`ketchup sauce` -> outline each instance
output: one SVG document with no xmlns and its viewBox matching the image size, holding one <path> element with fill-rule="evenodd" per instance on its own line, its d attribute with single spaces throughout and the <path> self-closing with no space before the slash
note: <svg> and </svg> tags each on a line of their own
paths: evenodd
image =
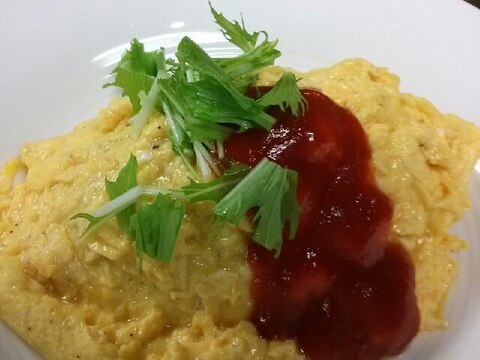
<svg viewBox="0 0 480 360">
<path fill-rule="evenodd" d="M 302 93 L 309 104 L 305 115 L 298 118 L 275 109 L 270 113 L 278 120 L 272 130 L 254 129 L 231 136 L 225 144 L 226 157 L 253 166 L 266 157 L 287 168 L 297 171 L 299 175 L 297 193 L 301 210 L 297 235 L 293 241 L 285 238 L 280 256 L 274 259 L 274 253 L 253 242 L 249 243 L 247 253 L 252 274 L 251 289 L 253 307 L 250 319 L 264 339 L 294 339 L 307 358 L 322 360 L 373 360 L 400 353 L 417 333 L 419 326 L 419 313 L 415 293 L 414 267 L 408 253 L 401 245 L 387 242 L 387 237 L 391 229 L 392 207 L 387 196 L 377 188 L 371 162 L 371 152 L 366 135 L 355 116 L 318 91 L 304 89 Z"/>
</svg>

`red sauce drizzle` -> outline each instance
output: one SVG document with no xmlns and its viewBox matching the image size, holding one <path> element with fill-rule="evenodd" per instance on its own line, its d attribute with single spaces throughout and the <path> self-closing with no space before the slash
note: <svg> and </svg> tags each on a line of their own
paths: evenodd
<svg viewBox="0 0 480 360">
<path fill-rule="evenodd" d="M 275 260 L 273 253 L 250 241 L 248 247 L 248 260 L 253 273 L 251 289 L 254 304 L 250 319 L 255 325 L 260 335 L 267 339 L 294 339 L 308 358 L 323 360 L 372 360 L 400 353 L 418 331 L 419 315 L 415 293 L 414 268 L 408 253 L 400 245 L 386 242 L 391 226 L 392 208 L 388 198 L 378 188 L 375 182 L 371 162 L 371 154 L 366 135 L 355 116 L 318 91 L 304 90 L 303 94 L 309 105 L 305 116 L 297 118 L 277 110 L 271 111 L 278 121 L 270 132 L 260 129 L 254 129 L 231 137 L 225 145 L 226 154 L 230 158 L 252 166 L 265 157 L 299 173 L 298 196 L 301 209 L 299 228 L 295 240 L 285 240 L 280 257 Z"/>
</svg>

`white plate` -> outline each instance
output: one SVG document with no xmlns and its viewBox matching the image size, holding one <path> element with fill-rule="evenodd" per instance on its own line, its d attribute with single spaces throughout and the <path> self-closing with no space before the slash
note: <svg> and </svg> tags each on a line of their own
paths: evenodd
<svg viewBox="0 0 480 360">
<path fill-rule="evenodd" d="M 120 50 L 134 37 L 142 39 L 150 38 L 150 45 L 160 45 L 188 31 L 213 51 L 224 51 L 225 45 L 218 36 L 211 34 L 217 28 L 212 22 L 206 1 L 173 1 L 155 0 L 139 2 L 113 0 L 103 1 L 90 0 L 61 2 L 53 0 L 4 2 L 0 15 L 0 163 L 14 156 L 22 143 L 66 132 L 81 120 L 94 116 L 112 95 L 113 90 L 100 90 Z M 444 112 L 453 112 L 480 125 L 480 109 L 478 102 L 480 75 L 480 11 L 460 0 L 365 0 L 361 1 L 341 0 L 332 1 L 296 0 L 216 0 L 213 4 L 228 17 L 236 19 L 241 11 L 249 29 L 266 29 L 272 37 L 278 37 L 284 55 L 279 64 L 305 69 L 328 65 L 347 57 L 363 57 L 379 65 L 386 66 L 401 76 L 403 90 L 428 98 Z M 480 329 L 480 248 L 478 241 L 480 206 L 480 177 L 476 173 L 473 188 L 474 209 L 455 230 L 471 243 L 470 251 L 460 254 L 461 274 L 446 311 L 452 327 L 448 330 L 419 336 L 404 355 L 403 360 L 450 359 L 474 360 L 478 358 L 480 343 L 477 339 Z M 22 359 L 31 360 L 40 358 L 4 326 L 0 324 L 0 360 Z"/>
</svg>

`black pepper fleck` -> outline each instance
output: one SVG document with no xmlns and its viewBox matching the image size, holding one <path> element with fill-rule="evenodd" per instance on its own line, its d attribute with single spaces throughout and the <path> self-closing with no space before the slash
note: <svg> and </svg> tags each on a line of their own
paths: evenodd
<svg viewBox="0 0 480 360">
<path fill-rule="evenodd" d="M 158 149 L 159 147 L 159 145 L 158 144 L 154 144 L 152 147 L 152 149 Z"/>
</svg>

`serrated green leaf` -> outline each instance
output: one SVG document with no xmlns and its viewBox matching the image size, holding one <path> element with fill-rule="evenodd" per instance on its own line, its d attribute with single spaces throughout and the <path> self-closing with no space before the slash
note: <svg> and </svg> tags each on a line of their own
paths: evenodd
<svg viewBox="0 0 480 360">
<path fill-rule="evenodd" d="M 185 211 L 183 203 L 173 200 L 167 196 L 159 194 L 153 203 L 144 203 L 138 207 L 137 213 L 134 216 L 130 231 L 134 236 L 135 246 L 138 257 L 143 252 L 155 259 L 166 262 L 170 260 L 173 252 Z"/>
<path fill-rule="evenodd" d="M 80 241 L 85 239 L 113 217 L 116 215 L 107 215 L 100 217 L 95 217 L 88 213 L 78 213 L 71 218 L 71 220 L 78 219 L 85 219 L 89 221 L 89 222 L 86 229 L 85 229 L 80 237 Z"/>
<path fill-rule="evenodd" d="M 265 67 L 273 65 L 276 59 L 281 55 L 280 51 L 276 49 L 277 41 L 264 41 L 263 43 L 246 53 L 230 58 L 217 59 L 218 64 L 234 81 L 236 87 L 242 92 L 243 92 L 253 83 L 257 80 L 259 72 Z"/>
<path fill-rule="evenodd" d="M 133 114 L 139 113 L 141 106 L 139 95 L 141 91 L 148 93 L 152 85 L 154 78 L 157 76 L 159 64 L 164 64 L 164 57 L 163 50 L 149 52 L 145 52 L 143 44 L 136 39 L 133 39 L 130 46 L 130 49 L 126 51 L 119 63 L 111 73 L 116 75 L 113 82 L 105 84 L 104 87 L 115 86 L 122 88 L 124 96 L 128 96 L 132 104 Z"/>
<path fill-rule="evenodd" d="M 296 186 L 297 176 L 294 171 L 283 168 L 277 164 L 265 158 L 231 191 L 215 206 L 213 213 L 237 225 L 250 209 L 257 209 L 253 220 L 255 227 L 253 240 L 270 250 L 275 250 L 275 256 L 279 256 L 283 240 L 283 228 L 287 221 L 290 227 L 290 238 L 294 238 L 298 224 L 299 208 L 296 193 Z"/>
<path fill-rule="evenodd" d="M 115 181 L 105 180 L 106 191 L 110 198 L 112 200 L 127 192 L 129 190 L 137 186 L 137 180 L 136 180 L 138 165 L 135 156 L 131 155 L 128 161 L 120 171 Z M 124 231 L 128 233 L 130 228 L 130 218 L 135 212 L 135 204 L 133 204 L 117 214 L 117 220 L 120 228 Z"/>
<path fill-rule="evenodd" d="M 285 111 L 288 107 L 294 116 L 304 115 L 307 103 L 297 86 L 295 75 L 290 72 L 285 72 L 282 76 L 270 91 L 257 100 L 258 103 L 265 107 L 274 105 L 279 106 L 282 111 Z"/>
<path fill-rule="evenodd" d="M 236 21 L 230 21 L 224 17 L 221 13 L 217 12 L 209 3 L 211 12 L 214 17 L 215 21 L 221 28 L 223 34 L 228 41 L 237 46 L 245 52 L 252 50 L 255 46 L 257 42 L 260 32 L 256 32 L 250 33 L 246 30 L 242 18 L 242 22 L 241 24 Z"/>
<path fill-rule="evenodd" d="M 201 74 L 204 81 L 203 86 L 215 84 L 218 93 L 229 93 L 237 108 L 242 110 L 242 114 L 238 118 L 248 121 L 249 127 L 261 127 L 270 130 L 275 122 L 274 118 L 264 112 L 262 106 L 252 99 L 247 97 L 236 88 L 233 79 L 225 73 L 219 65 L 199 46 L 188 37 L 184 37 L 179 43 L 177 53 L 177 57 L 180 61 L 190 65 L 196 71 Z M 212 98 L 211 88 L 204 90 L 209 92 L 207 98 Z M 214 110 L 211 106 L 212 111 Z"/>
<path fill-rule="evenodd" d="M 183 187 L 181 189 L 185 196 L 186 200 L 190 203 L 194 203 L 207 200 L 217 202 L 221 200 L 230 191 L 248 174 L 249 170 L 246 166 L 239 165 L 231 169 L 220 177 L 212 181 L 205 183 L 191 182 L 191 184 Z"/>
</svg>

